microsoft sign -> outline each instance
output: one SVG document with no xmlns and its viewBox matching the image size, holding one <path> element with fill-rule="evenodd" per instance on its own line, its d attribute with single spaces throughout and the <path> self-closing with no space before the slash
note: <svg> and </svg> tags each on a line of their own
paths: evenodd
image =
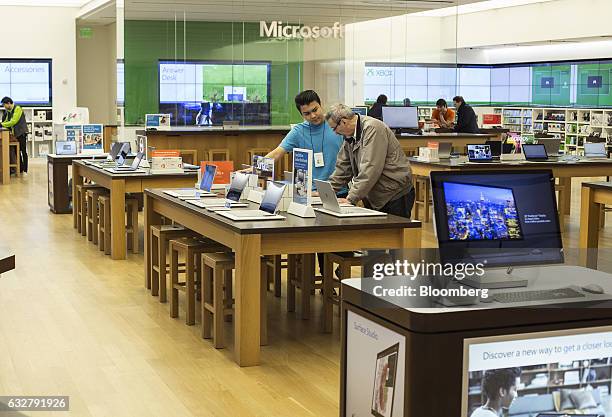
<svg viewBox="0 0 612 417">
<path fill-rule="evenodd" d="M 284 25 L 282 21 L 273 21 L 269 23 L 260 20 L 260 37 L 287 39 L 307 39 L 330 38 L 342 38 L 342 26 L 339 22 L 335 22 L 332 26 L 318 26 L 296 25 Z"/>
</svg>

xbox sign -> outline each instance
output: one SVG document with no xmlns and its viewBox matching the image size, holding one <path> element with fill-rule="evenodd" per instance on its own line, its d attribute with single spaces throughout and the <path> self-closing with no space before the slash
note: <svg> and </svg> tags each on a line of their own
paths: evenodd
<svg viewBox="0 0 612 417">
<path fill-rule="evenodd" d="M 285 24 L 281 21 L 274 21 L 270 22 L 260 21 L 260 37 L 284 39 L 308 39 L 331 38 L 342 38 L 342 26 L 339 22 L 335 22 L 332 26 L 318 26 L 296 25 Z"/>
</svg>

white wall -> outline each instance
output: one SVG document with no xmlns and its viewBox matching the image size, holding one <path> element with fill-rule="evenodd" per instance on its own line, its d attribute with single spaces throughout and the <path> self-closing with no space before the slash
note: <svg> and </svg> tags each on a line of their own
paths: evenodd
<svg viewBox="0 0 612 417">
<path fill-rule="evenodd" d="M 52 7 L 0 6 L 0 15 L 2 19 L 2 28 L 3 38 L 0 49 L 0 58 L 49 58 L 53 59 L 52 68 L 52 86 L 54 119 L 58 120 L 71 109 L 76 107 L 76 53 L 75 30 L 75 16 L 78 8 Z"/>
</svg>

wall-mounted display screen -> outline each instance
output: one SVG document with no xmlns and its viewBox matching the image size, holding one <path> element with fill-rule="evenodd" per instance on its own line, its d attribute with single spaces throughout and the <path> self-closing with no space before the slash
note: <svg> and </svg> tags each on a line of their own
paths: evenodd
<svg viewBox="0 0 612 417">
<path fill-rule="evenodd" d="M 463 65 L 366 63 L 364 82 L 364 102 L 373 103 L 380 94 L 386 94 L 392 104 L 400 104 L 408 97 L 414 105 L 434 105 L 439 98 L 443 98 L 450 102 L 455 95 L 462 95 L 471 105 L 498 106 L 507 106 L 612 107 L 612 59 L 599 61 L 579 61 L 552 63 L 539 63 L 496 65 Z"/>
<path fill-rule="evenodd" d="M 52 76 L 51 71 L 52 61 L 49 59 L 25 60 L 17 59 L 0 59 L 0 96 L 9 96 L 17 103 L 21 105 L 52 105 Z"/>
<path fill-rule="evenodd" d="M 225 121 L 238 121 L 242 124 L 254 125 L 270 123 L 270 108 L 269 104 L 270 86 L 270 64 L 265 62 L 234 63 L 195 61 L 182 62 L 174 61 L 159 61 L 159 112 L 173 114 L 173 124 L 184 125 L 220 125 Z"/>
<path fill-rule="evenodd" d="M 117 63 L 117 105 L 124 105 L 125 99 L 125 65 L 123 60 L 118 60 Z"/>
</svg>

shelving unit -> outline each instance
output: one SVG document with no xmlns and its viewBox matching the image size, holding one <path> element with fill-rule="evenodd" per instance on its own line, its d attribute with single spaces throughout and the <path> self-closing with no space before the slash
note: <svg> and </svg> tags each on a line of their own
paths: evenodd
<svg viewBox="0 0 612 417">
<path fill-rule="evenodd" d="M 522 135 L 531 135 L 538 132 L 547 132 L 563 140 L 562 141 L 560 150 L 569 153 L 581 154 L 585 138 L 594 134 L 607 139 L 607 146 L 612 148 L 612 109 L 586 109 L 564 108 L 494 108 L 494 113 L 502 115 L 503 127 Z"/>
<path fill-rule="evenodd" d="M 54 138 L 53 115 L 53 111 L 51 107 L 22 107 L 28 126 L 28 155 L 31 157 L 42 157 L 54 151 Z M 0 113 L 1 118 L 3 109 Z"/>
</svg>

